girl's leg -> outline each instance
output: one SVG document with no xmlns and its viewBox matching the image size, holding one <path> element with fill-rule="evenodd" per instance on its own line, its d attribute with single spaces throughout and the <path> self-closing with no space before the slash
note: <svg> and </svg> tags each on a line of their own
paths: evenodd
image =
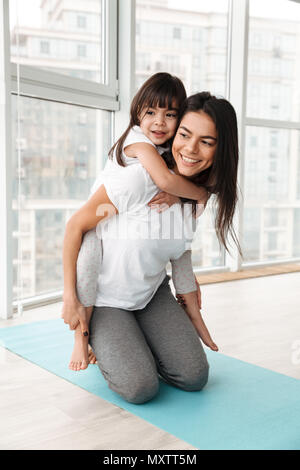
<svg viewBox="0 0 300 470">
<path fill-rule="evenodd" d="M 98 275 L 99 273 L 102 260 L 102 240 L 97 237 L 96 228 L 92 229 L 84 234 L 77 261 L 76 269 L 77 283 L 76 281 L 77 296 L 81 304 L 85 306 L 85 307 L 94 306 L 96 297 Z"/>
<path fill-rule="evenodd" d="M 159 381 L 155 362 L 148 345 L 135 317 L 135 312 L 109 307 L 94 307 L 90 325 L 90 343 L 96 355 L 99 369 L 104 377 L 108 384 L 109 388 L 121 396 L 127 401 L 137 404 L 143 403 L 150 400 L 157 394 L 159 387 Z"/>
<path fill-rule="evenodd" d="M 136 313 L 136 317 L 154 357 L 155 357 L 157 368 L 159 373 L 165 381 L 182 389 L 189 391 L 197 391 L 202 389 L 207 382 L 208 378 L 209 365 L 202 345 L 196 330 L 191 321 L 183 309 L 176 301 L 169 287 L 169 280 L 168 275 L 158 290 L 156 294 L 146 307 L 140 313 Z"/>
<path fill-rule="evenodd" d="M 97 283 L 99 270 L 101 265 L 102 257 L 102 241 L 97 237 L 96 228 L 84 233 L 84 235 L 78 256 L 76 268 L 77 284 L 76 282 L 77 298 L 86 309 L 86 315 L 87 323 L 89 324 L 96 298 Z M 89 337 L 83 336 L 79 324 L 75 331 L 75 340 L 74 347 L 69 365 L 69 369 L 76 371 L 87 368 L 89 363 L 89 351 L 88 349 Z"/>
<path fill-rule="evenodd" d="M 69 369 L 76 371 L 82 370 L 87 368 L 89 363 L 89 337 L 83 335 L 81 329 L 80 323 L 76 328 L 74 334 L 74 346 L 71 357 L 69 365 Z M 89 307 L 86 307 L 86 317 L 88 325 L 89 324 L 93 309 L 93 306 Z"/>
</svg>

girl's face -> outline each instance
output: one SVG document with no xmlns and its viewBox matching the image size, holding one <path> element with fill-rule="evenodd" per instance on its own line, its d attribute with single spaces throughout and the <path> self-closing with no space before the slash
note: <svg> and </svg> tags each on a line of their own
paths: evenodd
<svg viewBox="0 0 300 470">
<path fill-rule="evenodd" d="M 174 102 L 171 109 L 167 108 L 161 108 L 157 107 L 149 108 L 147 107 L 143 108 L 139 116 L 140 123 L 140 127 L 144 134 L 156 145 L 162 145 L 174 136 L 177 127 L 178 117 L 178 110 L 175 102 Z"/>
<path fill-rule="evenodd" d="M 217 131 L 213 120 L 203 111 L 197 112 L 189 112 L 182 118 L 173 142 L 172 153 L 176 163 L 176 172 L 186 177 L 192 177 L 208 168 L 212 165 L 217 146 Z"/>
</svg>

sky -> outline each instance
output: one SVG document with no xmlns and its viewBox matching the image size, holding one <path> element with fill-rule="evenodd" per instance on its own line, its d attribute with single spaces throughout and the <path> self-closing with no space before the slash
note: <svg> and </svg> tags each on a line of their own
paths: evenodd
<svg viewBox="0 0 300 470">
<path fill-rule="evenodd" d="M 17 20 L 17 12 L 18 10 L 19 24 L 25 26 L 38 27 L 41 25 L 40 12 L 39 6 L 42 0 L 9 0 L 10 14 L 10 29 L 16 24 Z"/>
<path fill-rule="evenodd" d="M 274 19 L 288 19 L 300 21 L 300 1 L 296 3 L 290 0 L 250 0 L 250 15 L 253 16 Z M 10 0 L 10 15 L 11 19 L 10 24 L 11 28 L 16 22 L 17 5 L 18 7 L 19 19 L 19 23 L 25 26 L 29 26 L 40 27 L 40 20 L 39 7 L 41 0 Z M 228 0 L 185 0 L 184 5 L 182 0 L 168 0 L 169 7 L 194 11 L 200 11 L 207 12 L 212 11 L 223 12 L 227 10 L 227 6 Z"/>
</svg>

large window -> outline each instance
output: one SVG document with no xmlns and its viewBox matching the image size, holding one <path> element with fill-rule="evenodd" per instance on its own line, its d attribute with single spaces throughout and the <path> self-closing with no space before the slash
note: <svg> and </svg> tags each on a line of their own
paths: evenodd
<svg viewBox="0 0 300 470">
<path fill-rule="evenodd" d="M 110 146 L 110 113 L 108 112 L 31 98 L 12 96 L 13 120 L 13 171 L 14 175 L 13 186 L 13 232 L 14 246 L 13 258 L 14 272 L 14 293 L 17 299 L 22 292 L 22 298 L 31 297 L 62 289 L 62 244 L 66 222 L 75 210 L 86 201 L 95 178 L 102 168 Z"/>
<path fill-rule="evenodd" d="M 201 0 L 185 2 L 177 0 L 136 0 L 136 87 L 140 86 L 149 76 L 156 72 L 165 71 L 176 75 L 183 80 L 188 94 L 195 92 L 206 90 L 225 96 L 226 92 L 228 13 L 228 0 L 208 1 Z"/>
<path fill-rule="evenodd" d="M 10 22 L 12 141 L 12 178 L 13 301 L 20 302 L 61 292 L 63 288 L 62 257 L 62 248 L 65 225 L 70 216 L 87 200 L 92 184 L 103 167 L 112 143 L 112 112 L 118 108 L 116 65 L 116 44 L 117 4 L 115 0 L 79 0 L 75 2 L 46 0 L 29 0 L 25 2 L 18 0 L 11 0 L 9 4 Z"/>
<path fill-rule="evenodd" d="M 243 243 L 245 262 L 258 262 L 277 261 L 299 257 L 299 243 L 297 239 L 299 229 L 300 147 L 300 87 L 300 51 L 297 45 L 300 40 L 300 5 L 287 0 L 272 0 L 272 10 L 268 0 L 250 0 L 248 68 L 247 95 L 247 121 L 246 136 L 245 169 Z"/>
<path fill-rule="evenodd" d="M 164 71 L 178 76 L 183 81 L 188 94 L 208 90 L 218 95 L 226 96 L 227 80 L 227 58 L 228 12 L 228 0 L 221 0 L 208 2 L 199 0 L 184 3 L 176 0 L 136 0 L 136 89 L 154 73 Z M 210 203 L 201 219 L 193 245 L 193 262 L 195 267 L 207 268 L 224 265 L 224 253 L 220 250 L 215 233 Z"/>
<path fill-rule="evenodd" d="M 104 2 L 100 1 L 81 0 L 76 2 L 58 1 L 47 0 L 43 1 L 37 0 L 10 0 L 11 38 L 11 62 L 37 67 L 39 69 L 49 70 L 70 76 L 105 83 L 104 68 L 104 58 L 102 45 L 104 38 L 102 23 Z"/>
<path fill-rule="evenodd" d="M 250 0 L 249 34 L 248 71 L 247 106 L 247 116 L 251 117 L 269 119 L 289 121 L 300 121 L 300 89 L 299 85 L 300 79 L 300 51 L 298 46 L 300 37 L 299 29 L 300 23 L 300 6 L 288 0 L 273 0 L 271 9 L 269 0 Z"/>
<path fill-rule="evenodd" d="M 299 187 L 299 174 L 292 169 L 299 167 L 300 159 L 300 132 L 295 130 L 248 126 L 246 132 L 245 177 L 244 195 L 245 199 L 244 216 L 244 252 L 246 260 L 250 262 L 287 259 L 297 256 L 297 228 L 293 226 L 298 222 L 297 213 L 300 198 L 296 193 L 297 183 Z"/>
</svg>

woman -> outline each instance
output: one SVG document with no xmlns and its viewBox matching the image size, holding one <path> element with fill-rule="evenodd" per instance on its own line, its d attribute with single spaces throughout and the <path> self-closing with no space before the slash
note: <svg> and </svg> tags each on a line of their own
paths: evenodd
<svg viewBox="0 0 300 470">
<path fill-rule="evenodd" d="M 110 388 L 131 403 L 144 403 L 155 396 L 159 387 L 158 374 L 167 382 L 188 391 L 201 390 L 207 381 L 209 365 L 197 332 L 204 329 L 194 293 L 185 296 L 186 312 L 178 305 L 169 288 L 165 268 L 169 259 L 178 259 L 187 248 L 190 232 L 179 239 L 167 240 L 150 237 L 138 240 L 124 239 L 121 244 L 114 241 L 112 235 L 116 229 L 112 221 L 118 219 L 118 228 L 126 221 L 136 230 L 136 216 L 142 212 L 155 190 L 154 182 L 146 181 L 149 192 L 145 191 L 145 179 L 150 177 L 140 168 L 127 178 L 133 194 L 137 193 L 138 205 L 133 197 L 127 198 L 119 192 L 118 181 L 107 182 L 99 187 L 90 199 L 69 221 L 66 228 L 64 262 L 65 272 L 64 305 L 65 311 L 76 308 L 80 310 L 76 294 L 76 262 L 83 234 L 95 227 L 106 215 L 102 212 L 99 216 L 99 206 L 112 209 L 118 216 L 106 222 L 105 230 L 101 229 L 101 236 L 103 243 L 103 257 L 99 279 L 97 301 L 93 311 L 90 327 L 90 343 L 97 357 L 98 365 Z M 216 231 L 219 240 L 227 250 L 226 238 L 229 232 L 238 245 L 232 226 L 232 221 L 237 198 L 237 178 L 238 154 L 236 114 L 228 101 L 216 98 L 207 93 L 199 93 L 187 99 L 183 107 L 181 120 L 172 147 L 173 160 L 169 162 L 169 167 L 177 174 L 187 177 L 198 185 L 205 185 L 216 197 L 217 208 L 216 219 Z M 174 214 L 175 223 L 184 219 L 184 226 L 188 222 L 178 206 Z M 158 217 L 154 222 L 154 227 L 161 229 Z"/>
</svg>

